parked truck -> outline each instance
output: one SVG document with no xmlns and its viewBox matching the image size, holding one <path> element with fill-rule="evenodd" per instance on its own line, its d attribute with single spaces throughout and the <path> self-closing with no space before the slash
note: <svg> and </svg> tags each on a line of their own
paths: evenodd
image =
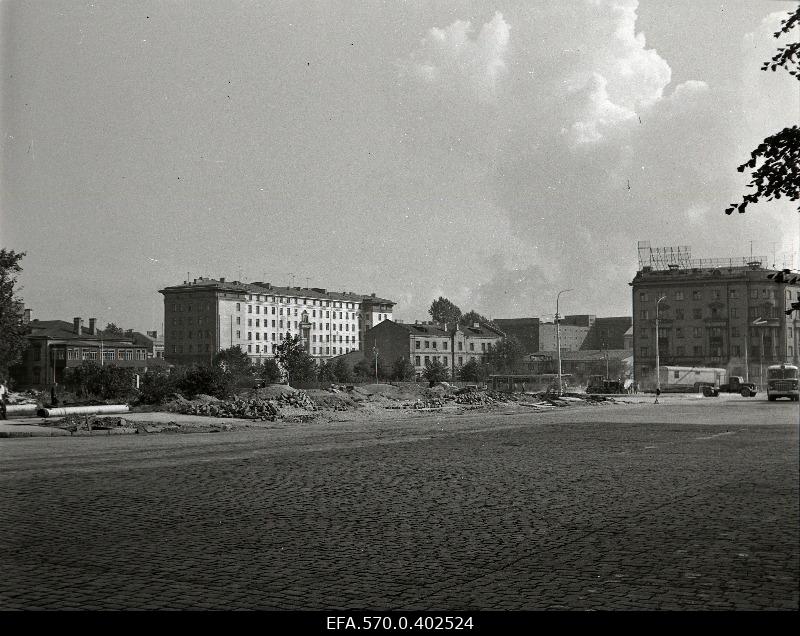
<svg viewBox="0 0 800 636">
<path fill-rule="evenodd" d="M 614 380 L 598 375 L 590 376 L 586 391 L 587 394 L 621 394 L 625 393 L 623 386 L 623 382 L 620 380 Z"/>
<path fill-rule="evenodd" d="M 715 397 L 722 393 L 737 393 L 745 397 L 754 397 L 757 393 L 757 388 L 755 384 L 747 382 L 740 376 L 731 376 L 727 383 L 716 386 L 707 385 L 702 387 L 703 395 L 707 397 Z"/>
<path fill-rule="evenodd" d="M 660 387 L 662 392 L 701 392 L 704 387 L 718 387 L 725 383 L 727 371 L 723 368 L 690 367 L 670 366 L 660 366 Z"/>
</svg>

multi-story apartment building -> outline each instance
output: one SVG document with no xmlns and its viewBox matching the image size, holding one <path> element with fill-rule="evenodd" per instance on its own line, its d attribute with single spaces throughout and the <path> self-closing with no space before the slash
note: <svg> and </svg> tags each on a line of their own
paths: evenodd
<svg viewBox="0 0 800 636">
<path fill-rule="evenodd" d="M 452 373 L 472 359 L 483 364 L 490 346 L 498 343 L 505 336 L 502 332 L 486 324 L 476 323 L 468 327 L 455 325 L 455 327 L 431 322 L 416 322 L 412 324 L 399 323 L 387 319 L 366 332 L 364 352 L 367 356 L 376 349 L 381 357 L 389 364 L 393 364 L 398 358 L 406 358 L 414 366 L 416 377 L 421 378 L 427 362 L 439 361 Z"/>
<path fill-rule="evenodd" d="M 164 297 L 164 334 L 165 360 L 175 363 L 207 362 L 217 351 L 238 345 L 255 362 L 272 357 L 277 347 L 287 334 L 300 336 L 309 354 L 319 360 L 361 349 L 365 324 L 391 319 L 394 302 L 376 296 L 344 292 L 332 292 L 321 288 L 277 287 L 265 282 L 245 283 L 220 279 L 199 278 L 160 290 Z"/>
<path fill-rule="evenodd" d="M 644 385 L 654 381 L 656 345 L 655 322 L 658 311 L 658 350 L 661 366 L 684 366 L 725 367 L 731 375 L 741 375 L 756 381 L 769 364 L 788 362 L 798 363 L 798 339 L 800 335 L 800 318 L 786 316 L 785 311 L 800 285 L 776 284 L 766 277 L 775 270 L 763 268 L 765 260 L 751 257 L 735 259 L 683 259 L 676 263 L 660 260 L 641 267 L 631 283 L 633 299 L 633 343 L 635 380 Z"/>
</svg>

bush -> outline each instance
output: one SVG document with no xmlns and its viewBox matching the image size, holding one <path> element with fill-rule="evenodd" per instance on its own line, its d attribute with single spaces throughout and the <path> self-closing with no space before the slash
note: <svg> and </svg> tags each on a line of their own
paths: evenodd
<svg viewBox="0 0 800 636">
<path fill-rule="evenodd" d="M 333 373 L 337 381 L 343 383 L 352 382 L 353 378 L 353 374 L 350 368 L 344 360 L 340 358 L 335 363 L 333 366 Z"/>
<path fill-rule="evenodd" d="M 219 367 L 212 367 L 201 365 L 196 365 L 180 371 L 176 379 L 176 389 L 187 398 L 200 394 L 205 394 L 220 398 L 226 398 L 234 393 L 236 378 L 234 374 Z"/>
<path fill-rule="evenodd" d="M 138 401 L 143 404 L 156 404 L 162 402 L 169 396 L 177 391 L 175 374 L 170 373 L 168 369 L 150 369 L 140 377 L 139 397 Z"/>
<path fill-rule="evenodd" d="M 458 376 L 460 380 L 470 382 L 475 382 L 483 380 L 484 376 L 483 370 L 476 360 L 470 360 L 459 369 Z"/>
<path fill-rule="evenodd" d="M 255 371 L 257 377 L 266 384 L 278 383 L 283 379 L 283 374 L 277 362 L 273 359 L 267 359 L 260 365 L 256 366 Z"/>
<path fill-rule="evenodd" d="M 425 364 L 425 368 L 423 372 L 423 375 L 429 382 L 432 385 L 438 382 L 446 381 L 449 377 L 448 369 L 442 363 L 437 360 L 429 361 Z"/>
<path fill-rule="evenodd" d="M 399 357 L 394 363 L 392 377 L 398 381 L 413 381 L 415 378 L 415 368 L 406 357 Z"/>
<path fill-rule="evenodd" d="M 94 397 L 106 400 L 116 399 L 114 400 L 130 399 L 136 394 L 135 385 L 135 371 L 131 368 L 118 367 L 114 365 L 100 365 L 92 361 L 84 361 L 80 366 L 67 369 L 64 380 L 64 385 L 70 390 L 82 397 Z"/>
</svg>

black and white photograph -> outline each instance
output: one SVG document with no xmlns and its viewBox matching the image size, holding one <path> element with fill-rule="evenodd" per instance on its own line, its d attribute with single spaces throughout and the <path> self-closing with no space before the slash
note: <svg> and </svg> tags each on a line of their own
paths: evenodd
<svg viewBox="0 0 800 636">
<path fill-rule="evenodd" d="M 797 0 L 0 0 L 0 610 L 13 621 L 134 620 L 229 627 L 228 613 L 244 609 L 259 626 L 324 631 L 492 632 L 621 621 L 752 624 L 789 617 L 800 609 L 800 15 Z"/>
</svg>

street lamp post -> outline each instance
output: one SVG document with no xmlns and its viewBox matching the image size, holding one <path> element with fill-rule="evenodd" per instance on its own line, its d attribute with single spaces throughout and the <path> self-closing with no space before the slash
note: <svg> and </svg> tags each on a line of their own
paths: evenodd
<svg viewBox="0 0 800 636">
<path fill-rule="evenodd" d="M 572 289 L 566 289 L 558 292 L 557 297 L 555 321 L 556 325 L 557 347 L 557 360 L 558 396 L 562 396 L 562 374 L 561 357 L 560 344 L 559 315 L 559 301 L 561 293 L 572 291 Z"/>
<path fill-rule="evenodd" d="M 376 386 L 378 383 L 378 350 L 376 346 L 374 346 L 373 349 L 375 356 L 375 370 Z"/>
<path fill-rule="evenodd" d="M 655 338 L 656 340 L 655 345 L 656 367 L 656 398 L 655 403 L 658 403 L 658 398 L 660 394 L 660 368 L 659 345 L 659 303 L 667 298 L 663 296 L 656 301 L 655 327 Z"/>
<path fill-rule="evenodd" d="M 759 374 L 759 385 L 763 388 L 763 370 L 764 350 L 764 346 L 763 329 L 759 329 L 760 341 L 760 351 Z M 757 326 L 767 324 L 768 320 L 764 320 L 760 317 L 758 317 L 750 324 Z"/>
</svg>

